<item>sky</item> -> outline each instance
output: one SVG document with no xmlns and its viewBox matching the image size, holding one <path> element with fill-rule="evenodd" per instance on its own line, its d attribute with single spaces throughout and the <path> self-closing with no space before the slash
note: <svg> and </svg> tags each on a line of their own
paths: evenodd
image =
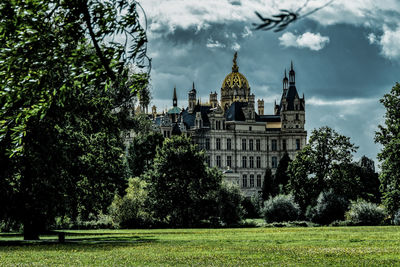
<svg viewBox="0 0 400 267">
<path fill-rule="evenodd" d="M 219 93 L 224 77 L 231 72 L 233 54 L 237 50 L 239 70 L 247 79 L 256 99 L 265 99 L 265 114 L 273 114 L 273 102 L 279 100 L 282 93 L 282 80 L 285 68 L 289 68 L 292 60 L 296 73 L 296 86 L 300 96 L 304 93 L 306 101 L 306 128 L 309 136 L 313 129 L 328 126 L 334 129 L 341 134 L 350 137 L 352 142 L 359 146 L 355 159 L 365 155 L 375 160 L 381 146 L 374 143 L 374 136 L 379 124 L 384 123 L 385 110 L 379 101 L 400 79 L 400 0 L 334 0 L 327 6 L 290 24 L 284 31 L 279 32 L 255 30 L 253 24 L 260 22 L 254 11 L 256 11 L 267 17 L 279 13 L 280 8 L 295 11 L 303 15 L 330 2 L 326 0 L 177 0 L 139 0 L 145 12 L 147 20 L 148 48 L 148 55 L 152 60 L 151 80 L 152 102 L 160 111 L 172 106 L 173 89 L 176 85 L 179 107 L 188 107 L 187 97 L 194 81 L 198 95 L 204 103 L 208 101 L 210 91 Z"/>
</svg>

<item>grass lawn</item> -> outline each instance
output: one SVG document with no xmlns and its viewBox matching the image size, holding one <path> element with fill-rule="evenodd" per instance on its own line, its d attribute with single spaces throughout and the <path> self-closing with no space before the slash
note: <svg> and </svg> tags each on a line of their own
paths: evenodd
<svg viewBox="0 0 400 267">
<path fill-rule="evenodd" d="M 42 241 L 36 242 L 24 242 L 19 234 L 0 234 L 0 266 L 14 265 L 53 266 L 61 265 L 72 266 L 90 265 L 95 266 L 136 265 L 154 265 L 158 266 L 179 265 L 200 265 L 204 266 L 217 265 L 237 265 L 246 266 L 250 265 L 319 266 L 323 265 L 350 266 L 400 266 L 400 227 L 390 226 L 386 227 L 338 227 L 292 228 L 251 228 L 229 229 L 173 229 L 151 230 L 109 230 L 67 231 L 66 243 L 62 244 L 55 242 L 56 237 L 41 236 Z"/>
</svg>

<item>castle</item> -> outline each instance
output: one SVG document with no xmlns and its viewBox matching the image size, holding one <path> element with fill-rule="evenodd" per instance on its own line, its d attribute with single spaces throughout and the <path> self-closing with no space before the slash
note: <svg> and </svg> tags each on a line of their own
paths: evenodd
<svg viewBox="0 0 400 267">
<path fill-rule="evenodd" d="M 233 61 L 232 72 L 227 75 L 222 83 L 219 102 L 217 92 L 210 92 L 209 103 L 203 104 L 197 99 L 197 92 L 194 85 L 188 93 L 188 107 L 183 109 L 178 108 L 178 101 L 175 87 L 173 94 L 173 107 L 163 114 L 157 114 L 156 107 L 152 106 L 152 116 L 155 127 L 166 137 L 176 134 L 185 134 L 191 136 L 193 141 L 206 151 L 206 159 L 209 166 L 220 168 L 224 173 L 226 180 L 238 184 L 244 194 L 248 196 L 261 192 L 266 168 L 271 168 L 275 173 L 279 160 L 286 151 L 293 160 L 297 151 L 306 145 L 307 133 L 304 128 L 305 120 L 305 99 L 299 97 L 295 84 L 295 73 L 292 62 L 288 79 L 286 73 L 283 79 L 282 94 L 279 105 L 275 103 L 273 115 L 264 115 L 264 99 L 257 99 L 257 113 L 255 109 L 255 96 L 251 92 L 249 83 L 245 76 L 239 72 L 239 67 L 237 63 L 237 53 L 235 53 Z"/>
</svg>

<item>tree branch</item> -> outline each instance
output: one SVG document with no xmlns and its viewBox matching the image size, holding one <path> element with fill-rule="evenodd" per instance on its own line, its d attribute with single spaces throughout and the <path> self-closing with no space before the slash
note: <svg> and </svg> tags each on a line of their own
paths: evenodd
<svg viewBox="0 0 400 267">
<path fill-rule="evenodd" d="M 107 74 L 112 81 L 116 81 L 116 76 L 114 72 L 110 69 L 109 62 L 105 57 L 96 39 L 91 22 L 91 18 L 86 2 L 83 7 L 83 11 L 84 19 L 89 31 L 89 34 L 91 38 L 96 51 L 96 53 L 99 57 L 101 62 L 107 73 Z"/>
</svg>

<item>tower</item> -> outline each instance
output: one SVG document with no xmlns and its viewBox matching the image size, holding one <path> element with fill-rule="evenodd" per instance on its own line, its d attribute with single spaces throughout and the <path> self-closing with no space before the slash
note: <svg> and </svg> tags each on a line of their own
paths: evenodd
<svg viewBox="0 0 400 267">
<path fill-rule="evenodd" d="M 286 70 L 285 72 L 285 76 L 283 79 L 283 92 L 280 107 L 280 113 L 282 125 L 282 131 L 304 131 L 305 117 L 305 101 L 304 96 L 300 98 L 297 91 L 295 83 L 295 72 L 293 66 L 293 62 L 291 62 L 291 67 L 289 73 L 289 88 L 287 85 Z"/>
<path fill-rule="evenodd" d="M 264 101 L 263 99 L 259 99 L 257 100 L 258 108 L 258 115 L 264 115 Z"/>
<path fill-rule="evenodd" d="M 283 85 L 283 93 L 282 98 L 285 94 L 286 96 L 287 90 L 288 92 L 289 84 L 288 79 L 286 73 L 286 68 L 284 72 Z"/>
<path fill-rule="evenodd" d="M 188 110 L 190 113 L 193 112 L 196 105 L 196 92 L 197 94 L 194 83 L 193 81 L 192 89 L 189 91 L 188 96 Z"/>
<path fill-rule="evenodd" d="M 212 91 L 210 94 L 210 97 L 209 101 L 212 108 L 213 108 L 217 107 L 218 103 L 217 97 L 217 93 L 215 92 L 213 93 Z"/>
</svg>

